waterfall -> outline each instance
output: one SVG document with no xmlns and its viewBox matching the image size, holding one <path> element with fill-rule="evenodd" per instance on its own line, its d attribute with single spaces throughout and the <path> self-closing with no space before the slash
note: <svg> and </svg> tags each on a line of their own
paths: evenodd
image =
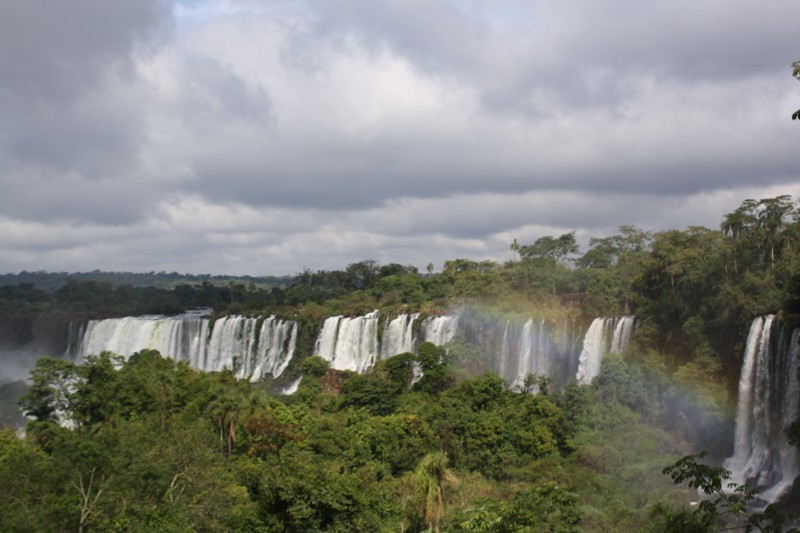
<svg viewBox="0 0 800 533">
<path fill-rule="evenodd" d="M 430 342 L 438 346 L 442 346 L 448 343 L 454 338 L 459 320 L 459 315 L 444 315 L 440 316 L 427 317 L 422 323 L 422 342 Z"/>
<path fill-rule="evenodd" d="M 199 371 L 219 371 L 225 368 L 232 370 L 239 379 L 261 380 L 268 374 L 277 377 L 283 372 L 293 356 L 297 337 L 297 324 L 292 321 L 279 320 L 272 316 L 264 320 L 259 332 L 258 325 L 260 319 L 237 316 L 228 316 L 217 320 L 211 328 L 209 319 L 185 316 L 181 317 L 131 317 L 88 321 L 75 357 L 79 361 L 89 355 L 108 351 L 127 358 L 136 352 L 146 349 L 158 350 L 164 357 L 185 362 Z"/>
<path fill-rule="evenodd" d="M 296 322 L 280 320 L 273 315 L 268 318 L 263 322 L 259 336 L 258 347 L 258 356 L 256 365 L 249 379 L 254 382 L 262 380 L 267 374 L 271 374 L 273 378 L 279 377 L 287 367 L 293 356 L 296 346 L 298 327 Z"/>
<path fill-rule="evenodd" d="M 374 365 L 379 354 L 377 336 L 377 330 L 379 318 L 379 311 L 374 311 L 364 316 L 351 318 L 342 316 L 330 317 L 325 320 L 322 330 L 315 345 L 315 353 L 330 362 L 331 368 L 342 370 L 352 370 L 360 373 L 366 371 Z"/>
<path fill-rule="evenodd" d="M 612 353 L 618 353 L 627 346 L 631 338 L 635 321 L 634 317 L 628 316 L 619 318 L 614 328 L 611 345 L 609 351 Z"/>
<path fill-rule="evenodd" d="M 282 395 L 292 395 L 296 393 L 302 380 L 303 376 L 301 375 L 294 380 L 284 388 L 279 390 L 278 393 Z"/>
<path fill-rule="evenodd" d="M 504 326 L 499 360 L 495 366 L 497 373 L 513 386 L 521 386 L 529 374 L 548 377 L 558 386 L 566 385 L 574 376 L 574 360 L 576 356 L 573 342 L 570 337 L 574 334 L 569 326 L 573 323 L 554 324 L 544 319 L 528 319 L 521 328 L 507 320 Z"/>
<path fill-rule="evenodd" d="M 523 324 L 483 317 L 473 312 L 428 317 L 419 323 L 419 313 L 402 314 L 385 322 L 379 344 L 379 311 L 356 317 L 334 316 L 326 318 L 317 337 L 313 352 L 327 360 L 334 369 L 363 372 L 373 367 L 378 360 L 406 352 L 415 352 L 419 343 L 427 341 L 442 347 L 454 339 L 457 330 L 462 332 L 466 341 L 480 347 L 483 359 L 475 362 L 476 367 L 494 370 L 510 384 L 520 384 L 529 373 L 550 377 L 555 386 L 564 386 L 576 378 L 583 383 L 589 383 L 599 370 L 600 360 L 607 351 L 621 350 L 629 342 L 634 326 L 634 317 L 601 318 L 594 321 L 583 339 L 583 351 L 580 351 L 580 337 L 574 319 L 557 322 L 531 318 Z M 295 354 L 299 325 L 276 317 L 254 318 L 231 315 L 212 322 L 207 318 L 187 315 L 178 317 L 132 317 L 89 321 L 78 344 L 76 359 L 107 350 L 125 357 L 143 349 L 156 349 L 165 357 L 184 362 L 201 371 L 231 370 L 238 378 L 259 381 L 269 376 L 276 378 L 283 374 Z"/>
<path fill-rule="evenodd" d="M 156 349 L 165 356 L 178 360 L 181 354 L 177 349 L 178 339 L 182 337 L 184 320 L 177 318 L 137 317 L 127 317 L 118 319 L 92 320 L 87 325 L 77 355 L 79 360 L 90 354 L 98 354 L 104 351 L 109 351 L 127 358 L 134 353 L 143 349 Z"/>
<path fill-rule="evenodd" d="M 381 358 L 383 359 L 406 352 L 414 352 L 415 346 L 415 341 L 413 333 L 413 328 L 414 322 L 420 317 L 418 312 L 413 314 L 402 314 L 387 323 L 384 329 L 381 345 Z"/>
<path fill-rule="evenodd" d="M 340 316 L 333 316 L 325 319 L 322 329 L 315 343 L 314 354 L 319 356 L 328 361 L 332 361 L 334 354 L 335 346 L 340 320 L 344 317 Z"/>
<path fill-rule="evenodd" d="M 579 357 L 576 379 L 580 384 L 589 384 L 599 373 L 602 360 L 606 353 L 613 352 L 618 352 L 625 348 L 629 342 L 634 328 L 635 320 L 634 316 L 597 318 L 593 320 L 584 338 L 583 347 Z"/>
<path fill-rule="evenodd" d="M 495 371 L 512 387 L 522 385 L 529 374 L 550 378 L 552 387 L 561 388 L 575 381 L 583 333 L 579 329 L 577 321 L 571 317 L 558 320 L 529 318 L 522 322 L 509 319 L 499 320 L 495 317 L 484 315 L 468 308 L 460 313 L 457 326 L 465 341 L 480 348 L 481 358 L 472 362 L 475 368 Z M 624 344 L 630 337 L 630 327 L 619 330 L 619 343 Z"/>
<path fill-rule="evenodd" d="M 511 357 L 511 348 L 510 344 L 511 340 L 511 335 L 510 331 L 512 327 L 511 321 L 507 320 L 503 329 L 500 351 L 500 358 L 497 370 L 499 376 L 506 378 L 508 381 L 510 372 L 509 365 Z"/>
<path fill-rule="evenodd" d="M 731 481 L 741 484 L 746 483 L 764 490 L 759 496 L 768 503 L 774 502 L 788 489 L 800 472 L 800 459 L 797 449 L 790 445 L 785 432 L 786 426 L 796 418 L 799 388 L 797 374 L 800 330 L 794 329 L 787 343 L 783 329 L 776 324 L 774 314 L 754 319 L 748 334 L 739 384 L 734 445 L 734 454 L 724 462 L 724 467 L 731 471 Z"/>
<path fill-rule="evenodd" d="M 220 371 L 226 368 L 233 370 L 238 376 L 250 370 L 249 366 L 255 355 L 255 334 L 257 319 L 238 316 L 226 316 L 216 321 L 209 341 L 205 364 L 201 369 L 207 371 Z"/>
<path fill-rule="evenodd" d="M 382 341 L 379 348 L 377 334 L 378 330 L 379 312 L 374 311 L 364 316 L 356 317 L 333 316 L 326 319 L 315 343 L 314 353 L 329 361 L 331 368 L 342 370 L 352 370 L 360 373 L 372 368 L 379 358 L 385 358 L 405 352 L 415 352 L 417 341 L 414 335 L 414 323 L 419 317 L 419 313 L 401 315 L 387 322 L 384 328 Z M 445 315 L 426 318 L 420 325 L 420 342 L 431 342 L 439 346 L 443 345 L 452 340 L 458 325 L 458 315 Z"/>
</svg>

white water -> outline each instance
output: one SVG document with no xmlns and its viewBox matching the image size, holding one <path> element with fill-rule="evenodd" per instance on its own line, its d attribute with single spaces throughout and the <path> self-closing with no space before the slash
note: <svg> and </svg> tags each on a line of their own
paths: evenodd
<svg viewBox="0 0 800 533">
<path fill-rule="evenodd" d="M 554 378 L 559 367 L 569 355 L 562 352 L 556 344 L 551 326 L 544 320 L 538 320 L 528 319 L 519 332 L 507 322 L 504 329 L 501 351 L 501 358 L 498 368 L 499 375 L 504 378 L 513 386 L 521 386 L 528 375 L 532 374 Z"/>
<path fill-rule="evenodd" d="M 330 362 L 331 369 L 349 370 L 361 373 L 373 367 L 379 358 L 386 358 L 405 352 L 415 353 L 418 342 L 432 342 L 440 347 L 454 338 L 458 322 L 458 316 L 436 316 L 425 319 L 420 325 L 420 340 L 414 337 L 414 324 L 419 317 L 419 313 L 402 314 L 386 323 L 379 347 L 378 336 L 379 311 L 374 311 L 364 316 L 356 317 L 333 316 L 326 319 L 315 343 L 314 353 Z"/>
<path fill-rule="evenodd" d="M 279 394 L 286 395 L 292 395 L 296 393 L 302 380 L 303 376 L 301 375 L 294 380 L 284 388 L 278 391 Z"/>
<path fill-rule="evenodd" d="M 418 319 L 420 313 L 402 314 L 387 323 L 384 329 L 381 345 L 381 358 L 383 359 L 403 353 L 409 352 L 413 353 L 415 348 L 415 339 L 413 333 L 414 322 Z"/>
<path fill-rule="evenodd" d="M 511 321 L 506 321 L 503 331 L 500 350 L 500 359 L 497 368 L 498 375 L 512 381 L 515 378 L 509 378 L 510 373 L 512 372 L 509 367 L 509 363 L 511 362 Z M 513 371 L 515 377 L 517 371 Z"/>
<path fill-rule="evenodd" d="M 625 348 L 630 341 L 634 327 L 635 317 L 631 316 L 599 318 L 594 319 L 584 338 L 583 347 L 579 358 L 576 379 L 579 384 L 589 384 L 599 374 L 603 357 L 610 352 L 618 353 Z"/>
<path fill-rule="evenodd" d="M 790 445 L 785 433 L 785 427 L 797 417 L 798 386 L 797 373 L 800 330 L 793 331 L 787 347 L 780 327 L 776 326 L 774 314 L 754 319 L 748 334 L 739 384 L 734 450 L 734 454 L 724 462 L 724 467 L 731 471 L 731 481 L 761 488 L 759 496 L 768 503 L 774 502 L 787 490 L 800 472 L 800 460 L 797 449 Z"/>
<path fill-rule="evenodd" d="M 256 329 L 257 319 L 238 316 L 228 316 L 217 320 L 214 324 L 206 355 L 205 363 L 201 369 L 208 371 L 220 371 L 226 368 L 236 371 L 238 377 L 241 371 L 242 376 L 249 375 L 250 364 L 255 357 L 256 335 Z"/>
<path fill-rule="evenodd" d="M 81 360 L 89 355 L 108 351 L 127 358 L 139 351 L 146 349 L 158 350 L 163 356 L 178 361 L 184 361 L 199 371 L 219 371 L 224 368 L 231 369 L 239 379 L 261 380 L 268 374 L 277 377 L 283 372 L 293 356 L 297 334 L 296 322 L 279 320 L 272 316 L 264 320 L 259 331 L 258 326 L 259 319 L 236 316 L 228 316 L 217 320 L 209 332 L 210 320 L 203 318 L 173 317 L 132 317 L 89 321 L 78 350 L 77 359 Z"/>
<path fill-rule="evenodd" d="M 379 354 L 377 336 L 379 312 L 375 311 L 360 317 L 330 317 L 324 322 L 323 327 L 315 346 L 315 353 L 330 362 L 331 368 L 342 370 L 349 370 L 361 373 L 372 367 L 377 360 Z"/>
<path fill-rule="evenodd" d="M 87 355 L 110 351 L 126 357 L 142 349 L 156 349 L 166 357 L 189 363 L 193 368 L 204 371 L 232 370 L 239 379 L 261 380 L 268 376 L 278 377 L 284 372 L 294 354 L 298 335 L 298 323 L 278 319 L 273 316 L 262 319 L 228 316 L 211 323 L 207 318 L 183 317 L 143 317 L 99 320 L 88 323 L 77 354 L 78 359 Z M 621 350 L 629 342 L 633 329 L 634 317 L 596 319 L 585 336 L 579 363 L 577 356 L 580 336 L 574 331 L 575 323 L 567 322 L 556 326 L 544 320 L 530 319 L 522 327 L 508 321 L 501 327 L 480 325 L 478 338 L 490 359 L 492 367 L 511 384 L 520 384 L 528 374 L 547 376 L 563 386 L 577 376 L 580 383 L 588 383 L 599 371 L 600 362 L 605 352 Z M 414 353 L 420 342 L 431 342 L 439 346 L 445 345 L 453 339 L 460 324 L 460 314 L 429 317 L 416 326 L 420 314 L 402 314 L 384 323 L 381 344 L 378 340 L 379 314 L 375 311 L 360 317 L 333 316 L 326 319 L 316 341 L 314 353 L 323 357 L 336 369 L 363 372 L 373 367 L 379 359 L 406 352 Z"/>
<path fill-rule="evenodd" d="M 438 346 L 442 346 L 453 340 L 458 326 L 459 315 L 440 315 L 426 318 L 422 323 L 422 342 L 430 342 Z"/>
<path fill-rule="evenodd" d="M 257 364 L 250 377 L 251 381 L 260 381 L 269 373 L 275 378 L 279 377 L 287 367 L 295 351 L 298 331 L 297 322 L 280 320 L 273 315 L 264 321 L 259 335 Z"/>
</svg>

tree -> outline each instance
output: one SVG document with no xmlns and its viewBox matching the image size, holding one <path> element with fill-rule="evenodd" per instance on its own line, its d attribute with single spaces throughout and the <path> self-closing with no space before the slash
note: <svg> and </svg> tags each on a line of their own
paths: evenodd
<svg viewBox="0 0 800 533">
<path fill-rule="evenodd" d="M 415 498 L 417 509 L 421 516 L 430 529 L 438 533 L 441 520 L 444 514 L 444 491 L 449 486 L 457 483 L 457 477 L 447 468 L 448 460 L 444 452 L 434 452 L 423 457 L 416 469 L 414 474 Z"/>
<path fill-rule="evenodd" d="M 489 502 L 477 509 L 473 509 L 469 514 L 469 519 L 459 524 L 460 530 L 472 532 L 501 533 L 536 532 L 551 532 L 568 533 L 580 531 L 578 527 L 582 519 L 577 496 L 564 487 L 548 481 L 531 489 L 516 492 L 508 501 L 498 502 Z"/>
<path fill-rule="evenodd" d="M 25 414 L 39 421 L 57 421 L 63 417 L 72 421 L 75 398 L 75 387 L 79 378 L 78 369 L 75 364 L 70 361 L 51 357 L 45 357 L 38 360 L 35 368 L 31 373 L 31 387 L 19 400 L 20 406 Z"/>
<path fill-rule="evenodd" d="M 364 260 L 357 263 L 352 263 L 348 265 L 346 270 L 347 284 L 348 288 L 359 289 L 366 289 L 372 287 L 379 277 L 379 269 L 377 261 L 373 260 Z"/>
<path fill-rule="evenodd" d="M 549 258 L 555 261 L 567 258 L 571 255 L 577 254 L 579 250 L 575 237 L 574 231 L 562 235 L 556 238 L 549 236 L 543 236 L 538 239 L 531 245 L 522 246 L 518 248 L 521 257 L 526 258 Z"/>
<path fill-rule="evenodd" d="M 685 456 L 663 470 L 664 474 L 670 476 L 675 484 L 687 483 L 689 487 L 697 489 L 708 497 L 701 502 L 694 511 L 683 509 L 673 511 L 663 505 L 655 506 L 650 515 L 655 531 L 695 532 L 700 533 L 732 530 L 731 522 L 736 524 L 736 530 L 752 531 L 756 530 L 769 533 L 779 533 L 784 531 L 784 525 L 791 523 L 796 518 L 780 514 L 774 505 L 770 505 L 762 512 L 749 513 L 748 503 L 756 497 L 756 491 L 746 486 L 735 483 L 722 484 L 730 478 L 730 472 L 722 467 L 714 467 L 697 462 L 705 456 L 705 451 L 695 455 Z M 791 528 L 788 533 L 800 531 Z"/>
<path fill-rule="evenodd" d="M 768 253 L 770 270 L 774 270 L 776 259 L 776 247 L 781 243 L 781 235 L 785 227 L 785 222 L 794 209 L 794 205 L 790 195 L 782 195 L 777 197 L 762 199 L 759 203 L 761 210 L 759 214 L 759 225 L 768 244 Z"/>
<path fill-rule="evenodd" d="M 512 266 L 514 270 L 516 267 L 516 261 L 517 253 L 518 253 L 520 249 L 520 245 L 517 239 L 515 238 L 514 238 L 510 246 L 511 251 L 512 249 Z"/>
<path fill-rule="evenodd" d="M 793 71 L 792 75 L 797 79 L 800 80 L 800 61 L 795 61 L 792 65 Z M 795 120 L 800 119 L 800 108 L 792 114 L 792 119 Z"/>
</svg>

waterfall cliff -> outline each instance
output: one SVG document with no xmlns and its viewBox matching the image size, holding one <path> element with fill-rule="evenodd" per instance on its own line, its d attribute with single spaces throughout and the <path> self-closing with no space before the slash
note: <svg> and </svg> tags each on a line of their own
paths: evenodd
<svg viewBox="0 0 800 533">
<path fill-rule="evenodd" d="M 630 341 L 635 317 L 598 318 L 584 335 L 574 319 L 553 320 L 532 318 L 522 321 L 487 316 L 472 310 L 420 319 L 420 313 L 405 313 L 382 320 L 377 310 L 362 316 L 346 317 L 341 315 L 328 317 L 316 334 L 313 349 L 298 356 L 316 354 L 327 360 L 333 369 L 366 372 L 381 359 L 406 352 L 415 353 L 420 343 L 429 342 L 442 346 L 453 340 L 457 333 L 480 352 L 480 356 L 465 363 L 469 372 L 495 371 L 512 386 L 521 385 L 528 374 L 550 377 L 555 386 L 562 387 L 576 380 L 586 384 L 598 373 L 601 359 L 609 351 L 619 351 Z M 227 367 L 240 378 L 255 381 L 282 375 L 296 353 L 299 324 L 272 316 L 260 318 L 231 315 L 212 321 L 207 318 L 188 315 L 177 317 L 131 317 L 88 321 L 75 353 L 76 358 L 108 351 L 127 357 L 141 349 L 154 349 L 177 361 L 184 361 L 200 371 L 219 371 Z"/>
<path fill-rule="evenodd" d="M 498 359 L 493 363 L 493 370 L 513 386 L 520 386 L 528 374 L 550 377 L 556 386 L 565 386 L 575 375 L 576 349 L 578 337 L 575 322 L 571 320 L 556 322 L 540 319 L 528 319 L 522 326 L 509 320 L 503 323 Z"/>
<path fill-rule="evenodd" d="M 725 460 L 724 467 L 731 471 L 731 481 L 742 484 L 747 483 L 760 489 L 759 496 L 769 503 L 774 501 L 789 488 L 800 472 L 800 458 L 797 449 L 789 444 L 785 429 L 797 416 L 799 387 L 797 373 L 800 330 L 787 332 L 776 322 L 774 314 L 754 319 L 748 334 L 739 384 L 733 456 Z"/>
<path fill-rule="evenodd" d="M 608 353 L 612 352 L 617 353 L 624 349 L 630 341 L 635 323 L 635 316 L 623 316 L 619 317 L 607 317 L 594 319 L 585 335 L 582 350 L 578 359 L 578 369 L 576 375 L 577 383 L 588 384 L 599 374 L 603 357 Z"/>
<path fill-rule="evenodd" d="M 453 340 L 459 323 L 459 315 L 443 315 L 429 317 L 424 320 L 422 324 L 422 342 L 430 342 L 438 346 L 441 346 Z"/>
<path fill-rule="evenodd" d="M 429 317 L 422 321 L 419 327 L 419 339 L 415 334 L 415 323 L 419 317 L 419 313 L 402 314 L 386 322 L 380 344 L 378 338 L 379 311 L 374 311 L 364 316 L 358 317 L 333 316 L 326 319 L 316 341 L 314 353 L 329 361 L 333 369 L 364 372 L 373 366 L 380 359 L 406 352 L 415 352 L 418 345 L 423 342 L 431 342 L 437 345 L 445 345 L 453 339 L 458 323 L 458 315 L 446 315 Z"/>
<path fill-rule="evenodd" d="M 374 311 L 364 316 L 351 318 L 340 316 L 330 317 L 325 320 L 322 330 L 315 346 L 315 353 L 330 362 L 331 368 L 342 370 L 350 370 L 358 372 L 363 372 L 372 367 L 377 360 L 379 352 L 377 335 L 379 316 L 379 311 Z"/>
<path fill-rule="evenodd" d="M 419 317 L 419 313 L 412 314 L 401 314 L 387 323 L 384 329 L 381 344 L 381 359 L 386 358 L 403 353 L 408 352 L 414 353 L 415 349 L 414 324 Z"/>
<path fill-rule="evenodd" d="M 127 358 L 134 353 L 146 349 L 158 350 L 163 356 L 178 361 L 184 361 L 197 370 L 206 371 L 217 371 L 227 368 L 233 371 L 238 378 L 259 381 L 269 374 L 277 378 L 285 369 L 294 354 L 297 335 L 297 324 L 292 321 L 284 321 L 272 316 L 265 319 L 236 316 L 229 316 L 218 319 L 212 324 L 209 319 L 190 317 L 133 317 L 93 320 L 87 324 L 74 358 L 80 360 L 89 355 L 109 351 Z"/>
</svg>

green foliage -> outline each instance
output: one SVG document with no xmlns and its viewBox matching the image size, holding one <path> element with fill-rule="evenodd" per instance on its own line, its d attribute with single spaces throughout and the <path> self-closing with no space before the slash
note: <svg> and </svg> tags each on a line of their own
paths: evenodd
<svg viewBox="0 0 800 533">
<path fill-rule="evenodd" d="M 341 390 L 343 406 L 362 407 L 374 415 L 387 415 L 393 412 L 396 404 L 397 396 L 404 390 L 395 382 L 370 375 L 354 375 L 344 383 Z"/>
<path fill-rule="evenodd" d="M 448 458 L 443 452 L 434 452 L 424 456 L 418 465 L 414 473 L 414 502 L 419 516 L 427 525 L 429 530 L 439 533 L 440 523 L 445 513 L 445 493 L 449 485 L 457 484 L 457 478 L 448 468 Z"/>
<path fill-rule="evenodd" d="M 531 245 L 525 245 L 520 247 L 518 251 L 521 257 L 526 258 L 548 258 L 557 261 L 578 253 L 579 249 L 575 237 L 575 232 L 570 232 L 555 238 L 549 236 L 545 236 L 538 239 Z"/>
<path fill-rule="evenodd" d="M 414 365 L 417 360 L 417 356 L 409 352 L 400 354 L 382 360 L 377 363 L 374 369 L 374 373 L 378 375 L 383 375 L 396 386 L 398 390 L 408 389 L 412 384 L 414 373 Z"/>
<path fill-rule="evenodd" d="M 417 390 L 435 394 L 441 392 L 453 384 L 454 378 L 448 371 L 446 350 L 429 342 L 425 342 L 419 346 L 417 359 L 423 374 L 421 378 L 413 386 L 414 390 Z"/>
<path fill-rule="evenodd" d="M 37 360 L 36 368 L 31 372 L 31 386 L 28 390 L 20 399 L 20 405 L 25 415 L 39 421 L 56 421 L 60 415 L 68 416 L 72 413 L 74 388 L 79 376 L 78 369 L 71 361 L 49 357 L 44 357 Z"/>
<path fill-rule="evenodd" d="M 306 358 L 301 365 L 301 370 L 304 375 L 314 378 L 318 378 L 325 375 L 329 367 L 328 361 L 317 355 Z"/>
<path fill-rule="evenodd" d="M 509 500 L 497 502 L 493 501 L 486 502 L 480 507 L 472 509 L 466 514 L 469 518 L 453 526 L 452 531 L 499 533 L 526 533 L 541 532 L 566 533 L 580 531 L 581 513 L 579 509 L 577 496 L 566 488 L 553 483 L 546 483 L 515 493 Z"/>
<path fill-rule="evenodd" d="M 685 456 L 663 470 L 664 474 L 670 476 L 674 483 L 679 484 L 685 483 L 691 488 L 697 489 L 709 497 L 702 500 L 694 511 L 683 509 L 672 511 L 664 506 L 656 506 L 650 514 L 657 531 L 684 531 L 703 532 L 724 531 L 734 527 L 748 532 L 755 530 L 774 533 L 780 533 L 786 531 L 796 532 L 796 529 L 785 530 L 785 525 L 793 522 L 795 518 L 778 513 L 774 505 L 769 505 L 764 512 L 750 512 L 748 505 L 755 497 L 756 491 L 746 486 L 735 483 L 725 483 L 730 477 L 730 472 L 723 468 L 711 466 L 697 462 L 705 456 L 705 452 L 695 455 Z"/>
</svg>

